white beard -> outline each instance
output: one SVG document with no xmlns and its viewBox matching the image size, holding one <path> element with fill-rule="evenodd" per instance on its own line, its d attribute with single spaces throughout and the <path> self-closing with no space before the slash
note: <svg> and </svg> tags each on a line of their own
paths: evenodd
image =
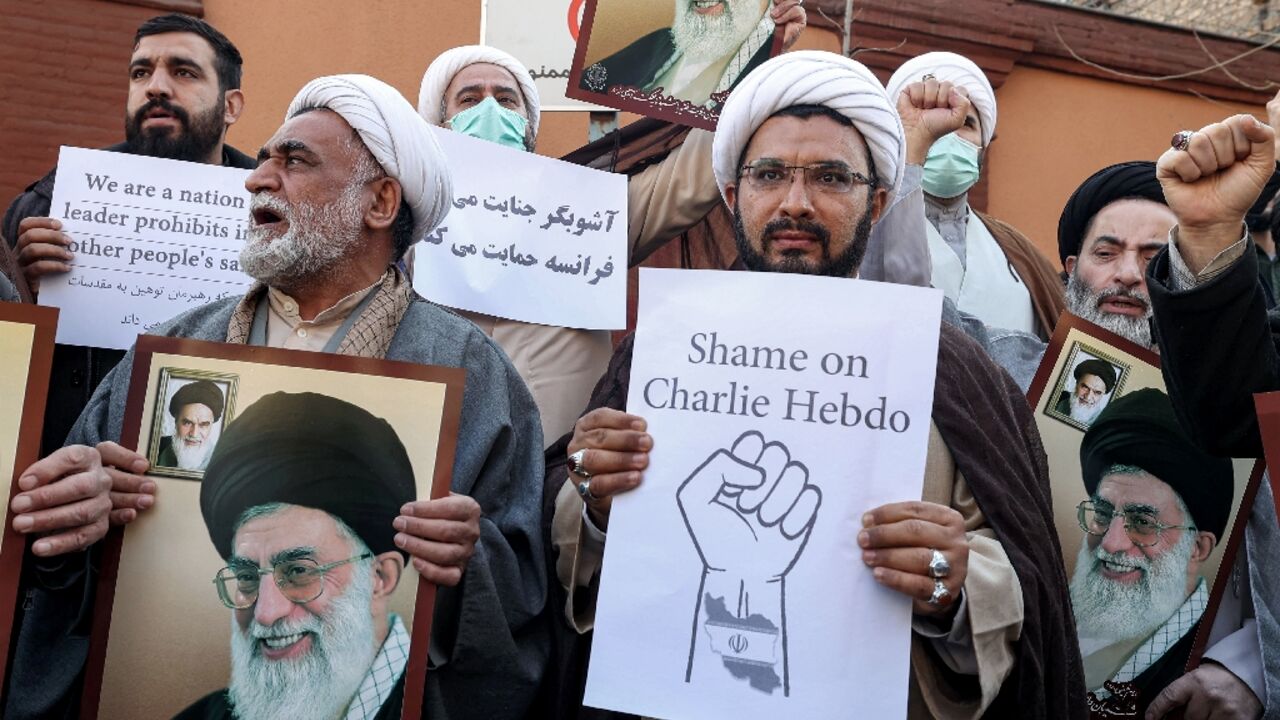
<svg viewBox="0 0 1280 720">
<path fill-rule="evenodd" d="M 1077 273 L 1073 272 L 1068 278 L 1066 298 L 1068 312 L 1117 334 L 1144 348 L 1153 348 L 1153 343 L 1150 322 L 1153 313 L 1149 296 L 1139 291 L 1126 291 L 1115 289 L 1099 292 L 1094 291 L 1078 278 Z M 1146 313 L 1141 317 L 1134 317 L 1101 311 L 1099 304 L 1102 299 L 1111 296 L 1122 296 L 1129 297 L 1142 301 L 1146 306 Z"/>
<path fill-rule="evenodd" d="M 265 230 L 250 223 L 247 240 L 240 252 L 239 261 L 242 270 L 255 279 L 272 286 L 291 287 L 329 272 L 355 251 L 359 243 L 362 215 L 359 201 L 362 184 L 354 181 L 333 203 L 320 206 L 303 203 L 291 205 L 280 199 L 262 192 L 253 195 L 250 210 L 268 209 L 288 222 L 288 229 L 274 240 Z"/>
<path fill-rule="evenodd" d="M 233 615 L 231 639 L 232 670 L 228 693 L 238 720 L 334 720 L 341 717 L 354 697 L 376 656 L 373 620 L 370 608 L 373 588 L 371 567 L 368 561 L 353 563 L 353 577 L 345 592 L 332 601 L 327 617 L 308 616 L 304 621 L 295 623 L 281 621 L 269 628 L 252 621 L 248 629 L 242 632 Z M 312 647 L 304 657 L 283 661 L 268 660 L 260 655 L 258 638 L 293 634 L 302 631 L 312 632 Z M 262 582 L 272 582 L 268 575 Z"/>
<path fill-rule="evenodd" d="M 176 431 L 172 437 L 172 448 L 176 458 L 178 468 L 186 470 L 201 471 L 205 470 L 219 435 L 219 430 L 215 427 L 210 430 L 209 434 L 199 445 L 192 447 L 187 445 Z"/>
<path fill-rule="evenodd" d="M 671 32 L 676 51 L 687 60 L 693 62 L 705 62 L 721 58 L 737 51 L 763 17 L 756 9 L 757 0 L 722 0 L 725 6 L 719 17 L 709 17 L 697 14 L 693 8 L 693 0 L 675 0 L 675 16 Z"/>
<path fill-rule="evenodd" d="M 1078 422 L 1089 426 L 1101 412 L 1105 405 L 1101 398 L 1093 405 L 1084 405 L 1073 391 L 1069 395 L 1070 417 Z"/>
<path fill-rule="evenodd" d="M 1088 550 L 1087 537 L 1082 542 L 1070 587 L 1078 637 L 1108 641 L 1112 644 L 1145 638 L 1166 622 L 1187 599 L 1187 569 L 1196 541 L 1196 533 L 1184 531 L 1178 544 L 1152 560 L 1142 556 L 1135 558 L 1125 555 L 1114 556 L 1102 550 L 1101 544 L 1093 553 Z M 1101 559 L 1144 569 L 1140 580 L 1132 585 L 1110 581 L 1099 573 L 1098 564 Z"/>
</svg>

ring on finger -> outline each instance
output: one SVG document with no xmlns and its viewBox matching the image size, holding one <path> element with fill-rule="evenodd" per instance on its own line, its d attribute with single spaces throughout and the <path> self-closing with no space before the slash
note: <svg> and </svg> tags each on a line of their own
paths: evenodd
<svg viewBox="0 0 1280 720">
<path fill-rule="evenodd" d="M 1183 130 L 1174 134 L 1171 140 L 1171 147 L 1176 150 L 1181 151 L 1186 151 L 1195 132 L 1187 130 Z"/>
<path fill-rule="evenodd" d="M 926 82 L 932 80 L 936 80 L 936 76 L 932 73 L 927 73 L 921 77 L 921 82 Z"/>
<path fill-rule="evenodd" d="M 577 492 L 582 497 L 585 502 L 595 502 L 600 499 L 592 493 L 590 487 L 590 479 L 581 480 L 577 485 Z"/>
<path fill-rule="evenodd" d="M 941 606 L 942 602 L 949 598 L 951 594 L 941 579 L 934 579 L 934 589 L 932 594 L 928 600 L 928 604 L 935 607 Z"/>
<path fill-rule="evenodd" d="M 568 465 L 569 471 L 580 478 L 587 480 L 593 476 L 584 466 L 586 450 L 585 448 L 577 451 L 568 456 Z"/>
<path fill-rule="evenodd" d="M 947 577 L 951 571 L 951 566 L 943 554 L 938 550 L 930 547 L 931 557 L 928 567 L 929 574 L 934 580 Z"/>
</svg>

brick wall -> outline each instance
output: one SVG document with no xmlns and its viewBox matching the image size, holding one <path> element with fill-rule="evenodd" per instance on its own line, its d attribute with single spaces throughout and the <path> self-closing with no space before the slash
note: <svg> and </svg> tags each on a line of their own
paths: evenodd
<svg viewBox="0 0 1280 720">
<path fill-rule="evenodd" d="M 55 165 L 59 146 L 65 144 L 95 148 L 123 140 L 123 120 L 127 91 L 127 69 L 133 34 L 141 22 L 164 11 L 158 8 L 103 0 L 6 0 L 0 3 L 0 124 L 0 208 L 5 208 L 15 195 Z"/>
</svg>

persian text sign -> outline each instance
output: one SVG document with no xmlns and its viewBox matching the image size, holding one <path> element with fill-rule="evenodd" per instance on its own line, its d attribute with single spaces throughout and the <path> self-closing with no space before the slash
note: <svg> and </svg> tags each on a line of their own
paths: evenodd
<svg viewBox="0 0 1280 720">
<path fill-rule="evenodd" d="M 414 264 L 414 287 L 427 298 L 444 305 L 527 322 L 587 329 L 617 329 L 625 326 L 627 261 L 627 178 L 516 150 L 437 128 L 437 137 L 450 160 L 455 198 L 446 220 L 418 244 Z"/>
<path fill-rule="evenodd" d="M 60 153 L 50 216 L 62 221 L 63 229 L 71 238 L 72 270 L 41 279 L 40 303 L 61 308 L 57 337 L 59 343 L 121 349 L 130 347 L 138 334 L 193 307 L 246 291 L 252 280 L 239 269 L 238 254 L 244 242 L 250 196 L 244 186 L 248 170 L 63 146 Z"/>
</svg>

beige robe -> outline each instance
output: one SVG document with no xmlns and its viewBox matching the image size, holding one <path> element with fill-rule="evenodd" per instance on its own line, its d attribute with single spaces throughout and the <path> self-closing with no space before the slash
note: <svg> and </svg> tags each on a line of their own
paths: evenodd
<svg viewBox="0 0 1280 720">
<path fill-rule="evenodd" d="M 1020 636 L 1024 615 L 1021 588 L 1013 566 L 978 507 L 935 424 L 931 424 L 922 500 L 955 508 L 964 518 L 970 549 L 967 575 L 964 587 L 972 651 L 978 665 L 978 675 L 961 675 L 951 670 L 934 647 L 934 641 L 913 633 L 909 709 L 909 719 L 940 718 L 947 720 L 964 720 L 980 717 L 999 692 L 1013 667 L 1015 645 Z M 603 548 L 589 540 L 584 543 L 583 503 L 570 479 L 557 495 L 551 538 L 557 553 L 557 576 L 568 595 L 564 619 L 581 634 L 593 629 L 595 606 Z"/>
<path fill-rule="evenodd" d="M 540 412 L 545 446 L 549 446 L 571 429 L 589 401 L 591 391 L 607 367 L 613 349 L 609 331 L 584 330 L 528 323 L 469 312 L 459 311 L 504 349 L 532 394 Z M 629 178 L 628 187 L 629 267 L 640 263 L 657 248 L 704 218 L 721 199 L 712 171 L 711 153 L 712 133 L 696 129 L 691 131 L 686 140 L 662 161 Z"/>
</svg>

